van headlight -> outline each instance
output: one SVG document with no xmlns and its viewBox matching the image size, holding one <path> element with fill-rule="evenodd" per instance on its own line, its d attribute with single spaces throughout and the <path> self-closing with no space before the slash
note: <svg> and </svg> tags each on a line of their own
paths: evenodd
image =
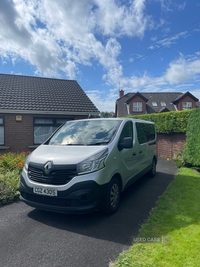
<svg viewBox="0 0 200 267">
<path fill-rule="evenodd" d="M 77 171 L 79 175 L 82 174 L 93 172 L 97 171 L 105 167 L 105 165 L 104 163 L 106 158 L 108 154 L 108 149 L 106 149 L 92 156 L 81 162 L 77 164 Z"/>
<path fill-rule="evenodd" d="M 30 160 L 30 155 L 28 155 L 25 161 L 25 163 L 24 167 L 27 172 L 28 170 L 28 168 Z"/>
</svg>

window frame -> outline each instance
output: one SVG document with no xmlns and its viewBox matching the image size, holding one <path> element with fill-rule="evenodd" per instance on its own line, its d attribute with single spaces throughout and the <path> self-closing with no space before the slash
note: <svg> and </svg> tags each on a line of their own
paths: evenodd
<svg viewBox="0 0 200 267">
<path fill-rule="evenodd" d="M 182 108 L 183 110 L 189 110 L 189 109 L 192 109 L 192 101 L 185 101 L 185 102 L 182 102 Z M 190 105 L 188 105 L 189 103 Z M 191 106 L 190 106 L 191 105 Z"/>
<path fill-rule="evenodd" d="M 119 142 L 123 140 L 123 138 L 127 137 L 131 137 L 133 140 L 133 123 L 130 119 L 129 121 L 125 121 L 127 122 L 125 123 L 122 130 L 121 131 L 119 139 Z M 130 136 L 124 133 L 126 131 L 128 131 L 124 128 L 127 127 L 129 127 L 131 130 L 131 135 Z M 131 126 L 128 125 L 129 123 L 130 125 Z M 127 130 L 129 131 L 129 129 Z"/>
<path fill-rule="evenodd" d="M 162 107 L 166 107 L 166 105 L 165 101 L 161 101 L 161 105 Z"/>
<path fill-rule="evenodd" d="M 132 139 L 132 143 L 134 139 L 133 122 L 134 121 L 129 120 L 124 123 L 126 124 L 124 124 L 119 137 L 118 142 L 118 150 L 120 151 L 123 149 L 120 146 L 120 144 L 123 140 L 124 138 L 128 137 Z M 128 131 L 131 129 L 131 132 Z M 127 128 L 127 129 L 125 128 L 126 126 Z"/>
<path fill-rule="evenodd" d="M 152 104 L 153 107 L 157 107 L 158 106 L 157 102 L 153 101 Z"/>
<path fill-rule="evenodd" d="M 66 118 L 62 118 L 56 117 L 58 118 L 52 117 L 33 117 L 33 144 L 35 145 L 39 145 L 46 141 L 53 133 L 56 129 L 64 123 L 70 120 L 74 120 L 72 119 Z M 52 129 L 50 129 L 51 134 L 49 134 L 49 137 L 45 138 L 45 140 L 41 142 L 37 142 L 35 139 L 35 127 L 39 127 L 37 126 L 44 127 L 52 127 Z M 36 122 L 36 120 L 47 120 L 47 122 Z M 63 122 L 58 122 L 59 120 L 63 120 Z M 49 122 L 51 119 L 52 123 L 48 122 L 49 119 Z"/>
<path fill-rule="evenodd" d="M 142 102 L 136 101 L 138 102 L 133 102 L 133 112 L 142 112 Z"/>
<path fill-rule="evenodd" d="M 2 124 L 0 121 L 0 129 L 2 126 L 3 130 L 3 138 L 2 136 L 3 142 L 1 143 L 0 141 L 0 146 L 4 146 L 5 144 L 5 117 L 4 116 L 0 116 L 0 119 L 2 119 Z"/>
<path fill-rule="evenodd" d="M 136 122 L 135 124 L 136 126 L 137 138 L 140 145 L 151 142 L 156 140 L 156 128 L 154 124 L 150 123 Z M 153 133 L 151 133 L 151 130 L 153 130 Z M 140 132 L 141 134 L 141 135 L 139 134 Z M 153 129 L 150 129 L 151 128 Z"/>
</svg>

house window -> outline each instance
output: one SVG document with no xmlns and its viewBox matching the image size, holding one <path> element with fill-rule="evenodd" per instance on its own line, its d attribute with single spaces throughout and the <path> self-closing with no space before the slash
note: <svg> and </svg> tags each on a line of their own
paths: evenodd
<svg viewBox="0 0 200 267">
<path fill-rule="evenodd" d="M 4 145 L 4 118 L 2 117 L 0 117 L 0 145 Z"/>
<path fill-rule="evenodd" d="M 34 118 L 34 144 L 40 144 L 46 141 L 58 127 L 62 124 L 67 121 L 67 119 L 59 118 L 55 119 L 51 118 Z"/>
<path fill-rule="evenodd" d="M 157 102 L 152 102 L 152 106 L 157 107 Z"/>
<path fill-rule="evenodd" d="M 162 108 L 163 107 L 167 106 L 166 105 L 166 104 L 163 100 L 161 103 Z"/>
<path fill-rule="evenodd" d="M 182 109 L 184 110 L 188 109 L 192 109 L 192 102 L 183 102 L 182 105 Z"/>
<path fill-rule="evenodd" d="M 142 112 L 142 102 L 133 102 L 133 111 L 136 112 Z"/>
</svg>

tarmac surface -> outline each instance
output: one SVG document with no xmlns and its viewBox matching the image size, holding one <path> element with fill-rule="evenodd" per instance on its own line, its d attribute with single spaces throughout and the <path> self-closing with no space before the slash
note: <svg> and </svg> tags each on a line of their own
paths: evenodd
<svg viewBox="0 0 200 267">
<path fill-rule="evenodd" d="M 119 210 L 113 216 L 108 216 L 99 212 L 83 215 L 72 215 L 60 214 L 36 210 L 19 201 L 19 202 L 0 207 L 0 267 L 104 267 L 108 267 L 110 262 L 114 261 L 122 251 L 127 250 L 136 238 L 142 223 L 148 218 L 150 211 L 154 208 L 159 197 L 166 189 L 176 174 L 177 170 L 173 162 L 160 158 L 157 167 L 157 174 L 155 178 L 143 177 L 129 188 L 122 194 L 121 202 Z"/>
</svg>

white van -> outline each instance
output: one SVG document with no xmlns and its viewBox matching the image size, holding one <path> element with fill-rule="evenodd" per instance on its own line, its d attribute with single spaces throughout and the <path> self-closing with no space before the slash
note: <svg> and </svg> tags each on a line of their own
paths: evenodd
<svg viewBox="0 0 200 267">
<path fill-rule="evenodd" d="M 71 213 L 80 213 L 93 211 L 98 209 L 102 209 L 106 212 L 112 214 L 117 210 L 119 205 L 121 192 L 147 172 L 150 176 L 154 176 L 156 172 L 157 156 L 156 131 L 155 124 L 152 122 L 127 118 L 100 118 L 96 119 L 75 120 L 67 122 L 58 129 L 50 138 L 31 153 L 27 158 L 21 175 L 20 190 L 21 194 L 20 199 L 29 205 L 37 208 L 51 211 Z"/>
</svg>

